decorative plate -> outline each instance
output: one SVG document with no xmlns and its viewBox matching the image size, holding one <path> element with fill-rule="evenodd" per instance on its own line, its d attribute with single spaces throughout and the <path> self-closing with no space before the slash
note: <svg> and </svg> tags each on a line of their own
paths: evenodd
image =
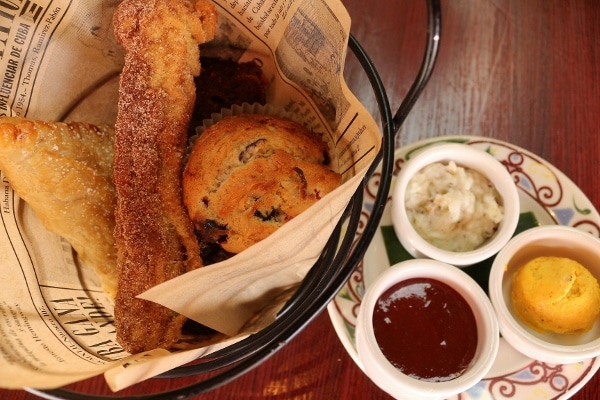
<svg viewBox="0 0 600 400">
<path fill-rule="evenodd" d="M 518 231 L 537 225 L 559 224 L 574 227 L 600 238 L 600 215 L 582 191 L 565 175 L 547 162 L 528 151 L 511 144 L 490 138 L 466 136 L 447 136 L 424 140 L 398 149 L 395 154 L 394 176 L 414 151 L 433 144 L 443 142 L 459 142 L 485 150 L 499 160 L 511 174 L 518 188 L 521 206 L 521 216 Z M 567 399 L 588 382 L 600 366 L 600 360 L 593 358 L 570 364 L 559 365 L 543 363 L 520 354 L 501 338 L 498 355 L 492 368 L 486 377 L 472 388 L 456 397 L 462 399 Z M 393 234 L 390 210 L 386 207 L 378 229 L 363 259 L 342 289 L 328 306 L 328 312 L 336 332 L 346 350 L 359 367 L 363 368 L 358 357 L 355 341 L 355 325 L 357 315 L 365 289 L 380 273 L 391 265 L 408 257 Z M 366 188 L 363 204 L 362 219 L 368 220 L 379 184 L 380 169 L 373 174 Z M 487 290 L 487 281 L 491 259 L 465 270 Z M 361 235 L 360 227 L 356 237 Z"/>
</svg>

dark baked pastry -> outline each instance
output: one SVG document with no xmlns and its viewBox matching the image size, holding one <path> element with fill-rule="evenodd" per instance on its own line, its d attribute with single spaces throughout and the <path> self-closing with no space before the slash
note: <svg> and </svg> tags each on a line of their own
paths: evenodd
<svg viewBox="0 0 600 400">
<path fill-rule="evenodd" d="M 238 105 L 244 103 L 255 104 L 253 103 L 265 104 L 268 81 L 259 64 L 255 62 L 245 62 L 239 63 L 229 59 L 222 59 L 210 57 L 201 57 L 201 74 L 195 79 L 197 95 L 195 108 L 190 126 L 192 129 L 201 124 L 204 119 L 210 119 L 213 113 L 220 113 L 223 108 L 229 108 L 233 105 Z"/>
<path fill-rule="evenodd" d="M 265 238 L 285 223 L 305 210 L 340 184 L 342 176 L 330 170 L 327 145 L 319 137 L 303 126 L 290 120 L 273 116 L 259 115 L 241 115 L 226 118 L 206 129 L 196 141 L 184 172 L 183 183 L 184 202 L 200 236 L 202 241 L 219 243 L 226 252 L 238 253 Z"/>
</svg>

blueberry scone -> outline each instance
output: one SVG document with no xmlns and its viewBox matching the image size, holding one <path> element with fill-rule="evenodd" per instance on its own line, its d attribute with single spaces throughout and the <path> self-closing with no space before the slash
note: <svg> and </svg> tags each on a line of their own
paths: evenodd
<svg viewBox="0 0 600 400">
<path fill-rule="evenodd" d="M 267 237 L 285 223 L 298 215 L 341 184 L 341 175 L 329 169 L 330 159 L 326 143 L 317 135 L 303 126 L 288 119 L 269 115 L 241 115 L 225 118 L 204 130 L 195 143 L 184 171 L 183 184 L 184 201 L 202 242 L 217 243 L 227 252 L 238 253 Z"/>
</svg>

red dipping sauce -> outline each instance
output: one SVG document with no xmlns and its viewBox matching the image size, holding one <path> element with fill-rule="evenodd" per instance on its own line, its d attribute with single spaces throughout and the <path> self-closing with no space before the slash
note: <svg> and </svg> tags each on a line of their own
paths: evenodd
<svg viewBox="0 0 600 400">
<path fill-rule="evenodd" d="M 403 373 L 416 379 L 431 382 L 440 382 L 454 379 L 462 375 L 473 359 L 477 345 L 477 329 L 473 311 L 464 298 L 454 289 L 442 282 L 428 278 L 412 278 L 394 285 L 380 296 L 375 306 L 373 317 L 374 334 L 381 351 L 390 362 Z"/>
</svg>

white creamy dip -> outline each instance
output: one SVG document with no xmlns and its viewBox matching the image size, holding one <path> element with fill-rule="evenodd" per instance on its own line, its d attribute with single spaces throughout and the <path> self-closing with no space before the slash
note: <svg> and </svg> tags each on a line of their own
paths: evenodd
<svg viewBox="0 0 600 400">
<path fill-rule="evenodd" d="M 471 251 L 481 245 L 495 233 L 504 215 L 504 208 L 499 194 L 493 184 L 483 175 L 475 170 L 461 167 L 451 161 L 446 164 L 440 163 L 432 163 L 415 174 L 408 183 L 405 198 L 405 205 L 409 220 L 417 232 L 430 243 L 442 249 L 457 252 Z"/>
</svg>

